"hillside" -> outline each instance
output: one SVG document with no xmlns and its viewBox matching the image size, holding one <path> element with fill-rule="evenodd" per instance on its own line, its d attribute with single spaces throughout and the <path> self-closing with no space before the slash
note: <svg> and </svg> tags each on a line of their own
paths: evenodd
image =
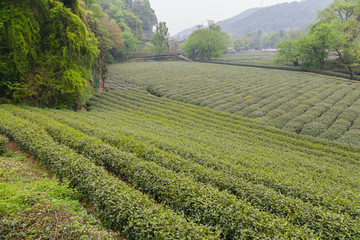
<svg viewBox="0 0 360 240">
<path fill-rule="evenodd" d="M 281 29 L 284 30 L 288 30 L 305 29 L 308 24 L 315 22 L 318 16 L 318 10 L 325 8 L 333 1 L 331 0 L 307 0 L 299 2 L 284 3 L 260 9 L 254 13 L 247 17 L 234 22 L 230 19 L 216 23 L 221 26 L 225 32 L 229 33 L 233 38 L 239 37 L 247 31 L 260 29 L 269 34 Z"/>
<path fill-rule="evenodd" d="M 110 72 L 109 87 L 117 89 L 118 84 L 130 82 L 145 87 L 153 94 L 233 114 L 260 120 L 268 125 L 304 135 L 314 136 L 349 144 L 360 146 L 360 85 L 356 83 L 350 83 L 323 76 L 315 76 L 307 73 L 271 70 L 233 66 L 202 63 L 193 63 L 189 64 L 180 62 L 154 63 L 137 63 L 122 65 L 111 65 Z"/>
<path fill-rule="evenodd" d="M 284 3 L 262 8 L 256 8 L 250 9 L 240 14 L 229 19 L 217 22 L 217 25 L 221 26 L 223 31 L 228 33 L 234 38 L 241 37 L 244 32 L 261 29 L 262 31 L 270 34 L 278 30 L 290 30 L 305 29 L 308 24 L 315 22 L 318 16 L 318 10 L 323 9 L 329 5 L 333 0 L 305 0 L 298 2 Z M 189 35 L 189 30 L 186 30 L 175 35 L 179 39 L 183 40 Z"/>
<path fill-rule="evenodd" d="M 253 9 L 249 9 L 236 16 L 229 19 L 228 20 L 227 22 L 224 22 L 224 26 L 227 26 L 242 20 L 243 19 L 251 15 L 260 9 L 261 8 L 251 8 Z M 172 37 L 173 40 L 182 41 L 186 40 L 191 34 L 191 33 L 195 31 L 200 27 L 196 26 L 191 28 L 190 28 L 183 31 L 179 33 Z M 223 29 L 223 26 L 222 27 Z"/>
<path fill-rule="evenodd" d="M 96 95 L 89 103 L 89 111 L 71 111 L 0 105 L 0 131 L 12 138 L 41 161 L 49 166 L 58 176 L 69 179 L 70 184 L 89 197 L 104 223 L 122 232 L 130 239 L 301 239 L 359 239 L 359 169 L 360 150 L 331 142 L 288 133 L 265 125 L 253 120 L 152 95 L 146 89 L 134 89 L 111 91 Z"/>
</svg>

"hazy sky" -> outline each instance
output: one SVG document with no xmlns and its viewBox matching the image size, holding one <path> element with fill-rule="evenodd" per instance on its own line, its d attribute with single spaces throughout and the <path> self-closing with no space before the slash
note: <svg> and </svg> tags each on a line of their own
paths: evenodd
<svg viewBox="0 0 360 240">
<path fill-rule="evenodd" d="M 181 31 L 199 24 L 207 25 L 207 20 L 211 20 L 218 21 L 227 19 L 236 15 L 250 8 L 260 7 L 263 2 L 263 7 L 274 5 L 278 3 L 291 2 L 295 0 L 218 0 L 149 0 L 152 7 L 154 9 L 159 21 L 163 21 L 166 22 L 171 35 L 174 35 Z"/>
</svg>

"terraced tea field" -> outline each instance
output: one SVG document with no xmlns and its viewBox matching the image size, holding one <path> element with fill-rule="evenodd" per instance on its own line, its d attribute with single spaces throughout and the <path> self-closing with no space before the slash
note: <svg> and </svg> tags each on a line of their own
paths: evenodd
<svg viewBox="0 0 360 240">
<path fill-rule="evenodd" d="M 111 89 L 116 89 L 140 86 L 146 88 L 152 94 L 236 115 L 252 118 L 271 126 L 304 135 L 308 135 L 336 141 L 340 143 L 349 144 L 360 146 L 360 85 L 356 83 L 350 83 L 328 77 L 312 75 L 307 73 L 260 69 L 233 66 L 199 63 L 169 62 L 149 62 L 145 63 L 135 63 L 111 65 L 110 70 L 111 80 L 108 85 Z"/>
<path fill-rule="evenodd" d="M 271 127 L 252 119 L 155 96 L 142 89 L 134 88 L 113 91 L 96 95 L 90 102 L 89 111 L 56 110 L 0 105 L 0 131 L 13 139 L 40 160 L 49 165 L 58 176 L 68 178 L 72 184 L 87 194 L 104 222 L 116 229 L 125 232 L 128 239 L 360 239 L 360 149 L 349 145 L 342 145 L 335 142 L 297 134 Z M 132 83 L 124 83 L 121 87 L 130 87 Z M 343 86 L 337 82 L 334 86 Z M 127 64 L 131 68 L 136 65 Z"/>
<path fill-rule="evenodd" d="M 244 63 L 263 64 L 267 64 L 271 65 L 274 57 L 275 57 L 276 53 L 277 52 L 269 52 L 259 50 L 255 51 L 241 51 L 240 53 L 232 54 L 227 54 L 215 60 L 219 61 L 223 61 L 235 63 Z"/>
</svg>

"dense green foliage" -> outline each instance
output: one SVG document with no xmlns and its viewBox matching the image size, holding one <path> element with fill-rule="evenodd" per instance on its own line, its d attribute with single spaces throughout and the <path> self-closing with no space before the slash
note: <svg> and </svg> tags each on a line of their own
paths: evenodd
<svg viewBox="0 0 360 240">
<path fill-rule="evenodd" d="M 282 71 L 222 65 L 196 63 L 188 64 L 179 62 L 173 63 L 138 63 L 123 65 L 114 65 L 110 67 L 113 82 L 109 82 L 109 87 L 114 89 L 119 82 L 129 82 L 147 87 L 154 94 L 238 115 L 254 118 L 264 122 L 269 125 L 305 135 L 310 135 L 337 141 L 343 143 L 360 146 L 360 92 L 359 85 L 355 83 L 350 83 L 322 76 L 317 76 L 307 73 Z"/>
<path fill-rule="evenodd" d="M 295 40 L 291 42 L 291 49 L 288 41 L 277 46 L 281 49 L 278 55 L 278 59 L 284 62 L 289 61 L 294 62 L 292 57 L 296 56 L 300 63 L 307 67 L 312 66 L 321 68 L 325 68 L 331 62 L 329 59 L 332 55 L 337 57 L 335 63 L 343 68 L 348 68 L 351 73 L 352 71 L 352 66 L 358 65 L 358 60 L 356 56 L 356 52 L 360 47 L 360 42 L 359 38 L 360 34 L 360 2 L 357 0 L 336 0 L 329 6 L 319 13 L 319 20 L 314 24 L 308 26 L 307 32 L 303 33 Z"/>
<path fill-rule="evenodd" d="M 326 27 L 330 28 L 331 30 L 329 34 L 331 38 L 328 42 L 329 45 L 329 49 L 336 52 L 339 58 L 339 62 L 344 65 L 348 67 L 351 72 L 351 66 L 358 63 L 358 59 L 356 59 L 355 54 L 356 50 L 360 48 L 360 1 L 356 0 L 335 0 L 329 7 L 320 12 L 319 16 L 320 20 L 313 28 Z"/>
<path fill-rule="evenodd" d="M 181 48 L 189 58 L 196 59 L 202 59 L 207 60 L 215 58 L 220 57 L 222 53 L 226 51 L 227 47 L 230 42 L 230 37 L 227 33 L 222 32 L 220 27 L 213 24 L 209 22 L 209 27 L 204 29 L 200 29 L 192 33 L 186 42 L 182 44 Z"/>
<path fill-rule="evenodd" d="M 126 52 L 131 50 L 139 39 L 143 39 L 143 30 L 149 30 L 157 21 L 148 1 L 116 1 L 86 0 L 80 1 L 40 0 L 32 1 L 28 0 L 22 1 L 18 0 L 12 1 L 6 0 L 0 2 L 0 94 L 17 102 L 23 102 L 36 105 L 43 105 L 60 107 L 80 105 L 86 94 L 92 88 L 104 89 L 107 72 L 106 64 L 110 62 L 114 57 L 122 57 Z"/>
<path fill-rule="evenodd" d="M 168 44 L 169 36 L 168 29 L 165 22 L 161 22 L 156 26 L 156 30 L 151 40 L 152 45 L 153 43 L 154 48 L 155 49 L 153 49 L 156 54 L 160 54 L 168 48 Z"/>
<path fill-rule="evenodd" d="M 295 39 L 288 39 L 278 43 L 276 46 L 278 49 L 276 57 L 274 59 L 274 63 L 279 64 L 286 64 L 290 61 L 294 66 L 298 66 L 299 65 L 299 61 L 300 53 L 298 50 L 296 45 L 297 43 Z"/>
<path fill-rule="evenodd" d="M 143 33 L 145 31 L 152 31 L 152 27 L 157 24 L 157 19 L 155 15 L 153 8 L 152 10 L 148 0 L 84 0 L 89 4 L 95 4 L 96 7 L 101 6 L 105 14 L 114 19 L 118 26 L 125 32 L 130 35 L 134 36 L 140 40 L 144 38 Z M 126 41 L 130 41 L 127 38 Z"/>
<path fill-rule="evenodd" d="M 91 110 L 78 112 L 31 108 L 22 108 L 9 105 L 1 105 L 0 129 L 23 143 L 35 144 L 39 140 L 23 139 L 18 136 L 28 136 L 31 128 L 42 134 L 42 138 L 49 142 L 50 137 L 58 142 L 56 151 L 48 144 L 46 149 L 52 150 L 53 167 L 63 169 L 72 182 L 76 182 L 95 202 L 98 195 L 110 188 L 114 194 L 113 203 L 106 201 L 105 194 L 101 199 L 107 203 L 100 208 L 101 212 L 111 208 L 117 213 L 125 211 L 128 200 L 136 210 L 140 203 L 132 198 L 123 198 L 124 209 L 119 211 L 116 198 L 118 189 L 123 185 L 113 177 L 105 176 L 101 168 L 93 166 L 85 156 L 98 165 L 103 166 L 109 171 L 168 207 L 194 221 L 218 228 L 221 232 L 221 239 L 238 239 L 249 238 L 258 239 L 291 238 L 350 239 L 359 238 L 359 192 L 358 185 L 360 180 L 358 175 L 360 155 L 359 149 L 341 145 L 332 142 L 298 135 L 267 127 L 252 120 L 233 115 L 153 96 L 144 90 L 129 90 L 113 91 L 97 95 L 89 102 Z M 67 157 L 74 154 L 72 171 L 67 168 Z M 96 178 L 83 169 L 88 166 L 99 172 Z M 137 225 L 138 232 L 144 232 L 153 225 Z M 157 221 L 162 215 L 153 211 L 151 222 Z M 98 181 L 103 190 L 89 191 L 89 186 L 97 186 Z M 130 238 L 147 239 L 143 235 L 130 235 Z M 26 124 L 26 129 L 15 127 L 20 123 Z M 37 144 L 36 149 L 41 148 L 46 151 L 42 145 Z M 61 149 L 65 149 L 71 153 L 65 154 Z M 87 180 L 97 184 L 87 185 Z M 178 238 L 176 234 L 169 238 Z M 30 148 L 35 152 L 40 151 Z M 78 161 L 82 163 L 80 168 Z"/>
<path fill-rule="evenodd" d="M 68 8 L 65 8 L 61 2 L 53 0 L 46 1 L 10 1 L 1 1 L 1 21 L 0 25 L 1 59 L 1 94 L 11 95 L 17 101 L 36 101 L 40 104 L 56 106 L 74 104 L 82 95 L 87 83 L 88 71 L 92 63 L 98 54 L 97 41 L 93 35 L 89 32 L 81 19 Z"/>
</svg>

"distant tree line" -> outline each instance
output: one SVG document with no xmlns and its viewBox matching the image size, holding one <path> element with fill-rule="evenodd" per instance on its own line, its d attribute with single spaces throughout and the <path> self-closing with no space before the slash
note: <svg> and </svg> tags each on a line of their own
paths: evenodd
<svg viewBox="0 0 360 240">
<path fill-rule="evenodd" d="M 296 37 L 299 33 L 301 31 L 288 31 L 280 30 L 276 31 L 270 35 L 266 33 L 261 30 L 256 30 L 258 31 L 247 31 L 247 32 L 243 34 L 243 36 L 234 40 L 234 46 L 236 51 L 254 49 L 258 50 L 266 48 L 275 48 L 275 47 L 278 43 L 283 41 L 287 39 L 292 39 Z"/>
<path fill-rule="evenodd" d="M 15 102 L 22 102 L 48 106 L 63 107 L 69 107 L 78 105 L 90 90 L 96 86 L 104 88 L 107 71 L 106 64 L 110 62 L 115 58 L 122 57 L 135 49 L 138 42 L 144 39 L 144 32 L 151 31 L 153 26 L 157 24 L 157 20 L 148 0 L 1 0 L 0 5 L 0 98 L 8 98 Z"/>
</svg>

